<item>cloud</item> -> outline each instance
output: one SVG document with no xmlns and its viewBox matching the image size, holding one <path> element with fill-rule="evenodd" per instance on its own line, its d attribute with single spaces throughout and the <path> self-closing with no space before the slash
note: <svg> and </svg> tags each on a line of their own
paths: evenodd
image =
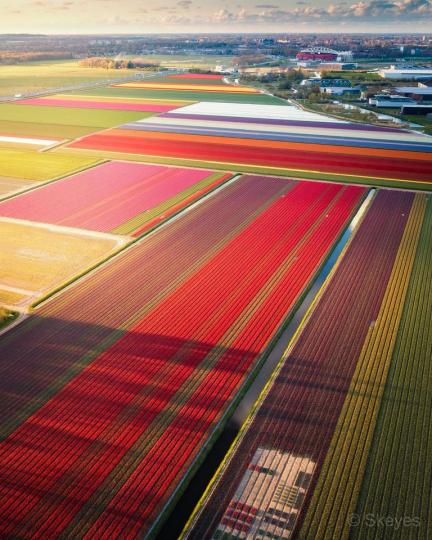
<svg viewBox="0 0 432 540">
<path fill-rule="evenodd" d="M 219 10 L 213 14 L 212 19 L 213 22 L 226 23 L 226 22 L 238 20 L 237 15 L 234 13 L 225 8 Z"/>
<path fill-rule="evenodd" d="M 152 25 L 159 28 L 180 26 L 196 29 L 197 25 L 215 28 L 246 30 L 264 28 L 268 29 L 285 26 L 290 31 L 299 26 L 312 28 L 337 27 L 341 25 L 362 29 L 375 28 L 379 25 L 394 29 L 397 25 L 416 24 L 420 23 L 427 25 L 432 19 L 432 0 L 325 0 L 325 5 L 310 2 L 306 0 L 294 0 L 290 3 L 277 0 L 259 3 L 236 3 L 231 1 L 225 5 L 222 0 L 214 0 L 213 9 L 207 5 L 191 0 L 161 0 L 163 4 L 154 2 L 145 6 L 138 0 L 125 0 L 130 9 L 128 11 L 119 6 L 117 10 L 112 3 L 117 0 L 98 0 L 101 6 L 104 2 L 111 5 L 104 12 L 106 22 L 111 26 L 130 28 L 133 24 Z M 54 13 L 58 16 L 65 11 L 64 18 L 81 14 L 79 6 L 89 6 L 84 0 L 29 0 L 31 5 L 41 13 Z"/>
<path fill-rule="evenodd" d="M 372 0 L 368 2 L 361 1 L 344 8 L 344 10 L 347 14 L 351 14 L 355 17 L 370 20 L 381 17 L 383 18 L 387 17 L 391 20 L 396 20 L 404 18 L 415 19 L 423 15 L 432 15 L 432 0 L 406 0 L 400 1 L 378 0 Z"/>
<path fill-rule="evenodd" d="M 283 23 L 341 23 L 345 24 L 350 21 L 358 23 L 365 22 L 386 22 L 390 23 L 422 20 L 426 17 L 432 19 L 432 0 L 362 0 L 352 3 L 343 2 L 331 3 L 323 7 L 318 7 L 299 0 L 294 8 L 284 9 L 272 4 L 256 4 L 254 8 L 243 8 L 235 10 L 225 8 L 215 11 L 211 17 L 211 21 L 217 23 L 251 23 L 255 24 L 264 23 L 268 24 Z"/>
</svg>

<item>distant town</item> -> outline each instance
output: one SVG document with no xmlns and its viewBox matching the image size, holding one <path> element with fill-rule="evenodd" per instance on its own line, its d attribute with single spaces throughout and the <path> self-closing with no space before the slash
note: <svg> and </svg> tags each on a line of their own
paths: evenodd
<svg viewBox="0 0 432 540">
<path fill-rule="evenodd" d="M 269 34 L 164 35 L 60 36 L 24 35 L 0 35 L 0 64 L 17 65 L 31 61 L 78 60 L 81 67 L 143 70 L 184 69 L 222 73 L 241 82 L 256 85 L 284 99 L 292 99 L 304 108 L 356 121 L 404 127 L 432 133 L 432 35 L 418 34 L 315 34 Z"/>
</svg>

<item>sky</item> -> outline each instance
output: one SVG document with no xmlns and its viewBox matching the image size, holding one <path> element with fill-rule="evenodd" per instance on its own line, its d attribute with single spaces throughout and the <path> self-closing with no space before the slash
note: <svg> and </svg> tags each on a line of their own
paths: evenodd
<svg viewBox="0 0 432 540">
<path fill-rule="evenodd" d="M 184 32 L 289 32 L 431 32 L 432 28 L 432 0 L 317 0 L 313 2 L 303 0 L 85 0 L 0 0 L 0 33 L 161 33 Z"/>
</svg>

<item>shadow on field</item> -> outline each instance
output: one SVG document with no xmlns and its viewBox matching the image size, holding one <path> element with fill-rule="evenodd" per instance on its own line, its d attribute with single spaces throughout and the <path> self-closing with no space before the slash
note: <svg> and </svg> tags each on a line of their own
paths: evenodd
<svg viewBox="0 0 432 540">
<path fill-rule="evenodd" d="M 0 342 L 0 409 L 2 413 L 0 424 L 0 438 L 6 437 L 24 420 L 53 396 L 111 346 L 115 347 L 117 365 L 110 373 L 101 363 L 101 369 L 93 374 L 94 383 L 110 381 L 114 388 L 118 386 L 128 392 L 139 392 L 142 387 L 142 382 L 150 370 L 165 370 L 175 369 L 178 373 L 185 370 L 189 374 L 198 364 L 202 370 L 213 370 L 212 363 L 223 358 L 219 371 L 219 376 L 245 371 L 239 367 L 252 355 L 247 351 L 222 347 L 218 345 L 166 335 L 140 333 L 137 329 L 126 332 L 90 322 L 43 317 L 32 315 L 5 334 Z M 204 359 L 210 362 L 205 366 L 200 365 Z M 170 392 L 170 388 L 164 387 L 164 391 Z"/>
</svg>

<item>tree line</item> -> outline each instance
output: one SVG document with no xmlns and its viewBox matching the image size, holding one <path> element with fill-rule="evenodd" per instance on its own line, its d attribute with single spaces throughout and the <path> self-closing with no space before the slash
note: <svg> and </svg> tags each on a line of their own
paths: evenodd
<svg viewBox="0 0 432 540">
<path fill-rule="evenodd" d="M 116 59 L 105 57 L 92 57 L 81 60 L 78 64 L 82 67 L 96 68 L 111 69 L 155 69 L 159 67 L 159 63 L 146 62 L 139 59 Z"/>
</svg>

